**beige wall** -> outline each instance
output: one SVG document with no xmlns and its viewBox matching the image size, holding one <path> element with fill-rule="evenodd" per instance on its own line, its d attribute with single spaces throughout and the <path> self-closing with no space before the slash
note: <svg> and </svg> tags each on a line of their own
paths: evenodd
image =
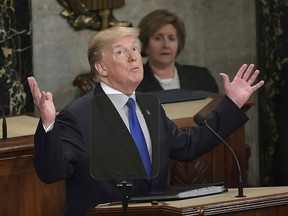
<svg viewBox="0 0 288 216">
<path fill-rule="evenodd" d="M 137 26 L 140 19 L 146 14 L 154 9 L 165 8 L 177 13 L 185 22 L 187 30 L 187 42 L 184 50 L 178 58 L 178 63 L 193 64 L 207 67 L 215 77 L 219 85 L 222 93 L 223 91 L 222 81 L 218 75 L 221 72 L 227 72 L 232 77 L 240 66 L 244 63 L 256 63 L 256 47 L 255 6 L 253 0 L 138 0 L 126 0 L 126 5 L 122 8 L 114 10 L 115 17 L 119 20 L 127 20 L 132 22 L 133 26 Z M 87 42 L 96 32 L 89 30 L 76 31 L 71 28 L 66 19 L 60 16 L 59 14 L 63 8 L 58 4 L 56 0 L 32 0 L 33 34 L 33 65 L 34 75 L 38 80 L 41 89 L 52 92 L 57 109 L 61 109 L 79 93 L 72 85 L 73 80 L 76 75 L 82 72 L 89 70 L 86 54 L 87 48 Z M 258 134 L 257 100 L 254 96 L 255 105 L 248 114 L 251 119 L 246 125 L 246 142 L 251 146 L 251 156 L 249 164 L 250 168 L 249 173 L 249 181 L 256 186 L 258 183 Z"/>
</svg>

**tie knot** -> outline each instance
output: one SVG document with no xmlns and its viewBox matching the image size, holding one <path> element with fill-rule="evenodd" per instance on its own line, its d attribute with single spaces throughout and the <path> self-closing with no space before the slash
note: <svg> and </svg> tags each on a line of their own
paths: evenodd
<svg viewBox="0 0 288 216">
<path fill-rule="evenodd" d="M 133 98 L 129 98 L 127 102 L 126 101 L 126 105 L 127 105 L 129 109 L 131 108 L 135 109 L 135 102 Z"/>
</svg>

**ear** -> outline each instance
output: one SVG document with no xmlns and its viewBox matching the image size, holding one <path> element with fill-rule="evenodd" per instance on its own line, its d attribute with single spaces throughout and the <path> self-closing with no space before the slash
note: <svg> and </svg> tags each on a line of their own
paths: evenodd
<svg viewBox="0 0 288 216">
<path fill-rule="evenodd" d="M 97 70 L 99 75 L 104 77 L 108 76 L 107 72 L 107 68 L 104 63 L 100 62 L 99 63 L 95 63 L 95 65 L 94 65 L 96 70 Z"/>
</svg>

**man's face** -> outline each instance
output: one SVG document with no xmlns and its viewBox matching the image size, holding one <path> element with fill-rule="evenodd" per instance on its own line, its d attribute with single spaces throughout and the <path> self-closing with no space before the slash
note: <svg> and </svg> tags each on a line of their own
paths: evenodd
<svg viewBox="0 0 288 216">
<path fill-rule="evenodd" d="M 104 71 L 104 76 L 100 76 L 100 79 L 107 84 L 115 89 L 124 93 L 128 95 L 133 93 L 143 78 L 143 66 L 142 62 L 140 46 L 135 38 L 131 36 L 125 36 L 114 42 L 107 51 L 104 52 L 102 63 L 102 68 Z"/>
</svg>

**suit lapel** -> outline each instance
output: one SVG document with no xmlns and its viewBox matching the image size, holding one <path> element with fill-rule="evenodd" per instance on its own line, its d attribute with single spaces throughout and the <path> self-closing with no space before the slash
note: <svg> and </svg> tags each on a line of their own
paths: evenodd
<svg viewBox="0 0 288 216">
<path fill-rule="evenodd" d="M 125 150 L 125 157 L 127 161 L 130 165 L 136 167 L 132 170 L 138 170 L 136 174 L 136 179 L 141 177 L 146 176 L 146 173 L 140 156 L 138 150 L 130 133 L 118 112 L 106 94 L 97 94 L 95 99 L 97 104 L 93 107 L 96 108 L 97 115 L 100 115 L 103 120 L 102 122 L 99 122 L 99 126 L 100 130 L 103 123 L 107 124 L 109 129 L 107 132 L 110 136 L 114 136 L 117 143 L 111 144 L 111 151 L 116 150 L 120 148 Z M 116 148 L 112 147 L 116 145 Z M 114 160 L 117 158 L 113 158 Z"/>
<path fill-rule="evenodd" d="M 97 115 L 100 115 L 103 120 L 109 127 L 110 132 L 106 132 L 115 137 L 117 141 L 116 145 L 120 145 L 119 148 L 123 148 L 127 154 L 127 161 L 130 161 L 131 164 L 136 167 L 141 176 L 146 176 L 146 173 L 140 155 L 132 137 L 121 117 L 108 97 L 104 92 L 100 85 L 97 85 L 94 90 L 95 96 L 97 99 L 97 105 L 95 106 Z M 159 102 L 157 97 L 150 94 L 146 94 L 136 93 L 136 100 L 139 106 L 147 124 L 148 129 L 151 137 L 152 147 L 152 171 L 154 177 L 158 173 L 159 167 Z M 101 125 L 104 122 L 99 122 L 99 127 L 101 130 Z"/>
</svg>

